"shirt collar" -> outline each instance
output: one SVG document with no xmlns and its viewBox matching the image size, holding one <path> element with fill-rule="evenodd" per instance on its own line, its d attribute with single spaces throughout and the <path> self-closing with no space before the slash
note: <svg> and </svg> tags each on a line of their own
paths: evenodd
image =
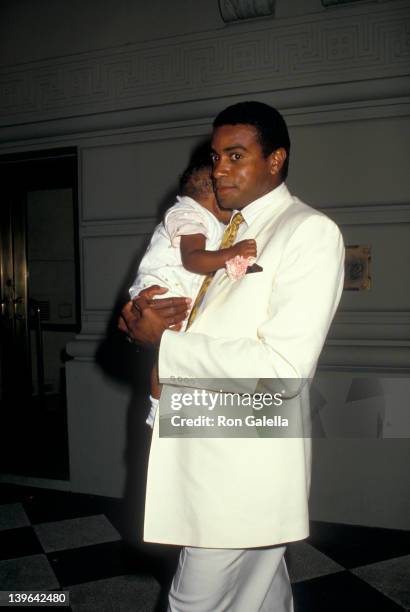
<svg viewBox="0 0 410 612">
<path fill-rule="evenodd" d="M 250 226 L 257 217 L 269 207 L 271 213 L 276 215 L 278 213 L 284 208 L 284 205 L 290 203 L 291 195 L 283 181 L 281 184 L 271 191 L 246 206 L 240 211 L 247 225 Z M 232 217 L 238 211 L 234 209 Z"/>
</svg>

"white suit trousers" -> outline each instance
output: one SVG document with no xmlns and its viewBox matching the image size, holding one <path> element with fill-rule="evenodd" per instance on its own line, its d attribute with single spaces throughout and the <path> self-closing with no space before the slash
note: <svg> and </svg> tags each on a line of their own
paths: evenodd
<svg viewBox="0 0 410 612">
<path fill-rule="evenodd" d="M 291 587 L 284 557 L 285 545 L 276 547 L 249 549 L 214 549 L 190 547 L 184 547 L 181 552 L 178 567 L 170 590 L 168 612 L 293 612 L 293 601 Z"/>
</svg>

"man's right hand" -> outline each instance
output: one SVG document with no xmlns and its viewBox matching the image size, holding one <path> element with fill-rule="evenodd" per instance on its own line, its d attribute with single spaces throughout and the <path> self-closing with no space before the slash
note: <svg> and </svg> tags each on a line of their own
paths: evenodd
<svg viewBox="0 0 410 612">
<path fill-rule="evenodd" d="M 153 299 L 155 295 L 165 294 L 167 289 L 154 285 L 142 291 L 139 296 L 126 303 L 122 310 L 118 325 L 119 329 L 124 332 L 137 343 L 143 346 L 151 348 L 158 347 L 160 343 L 163 332 L 167 329 L 171 329 L 177 331 L 182 327 L 182 323 L 187 317 L 188 311 L 191 301 L 189 298 L 181 298 L 175 297 L 160 299 Z"/>
</svg>

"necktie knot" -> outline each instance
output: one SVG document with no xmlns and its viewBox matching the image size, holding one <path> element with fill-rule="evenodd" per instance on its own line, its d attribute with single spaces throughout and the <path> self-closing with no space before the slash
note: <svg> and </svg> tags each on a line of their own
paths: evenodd
<svg viewBox="0 0 410 612">
<path fill-rule="evenodd" d="M 239 226 L 244 220 L 243 216 L 241 212 L 237 212 L 232 218 L 230 224 L 231 225 L 235 225 L 239 227 Z"/>
</svg>

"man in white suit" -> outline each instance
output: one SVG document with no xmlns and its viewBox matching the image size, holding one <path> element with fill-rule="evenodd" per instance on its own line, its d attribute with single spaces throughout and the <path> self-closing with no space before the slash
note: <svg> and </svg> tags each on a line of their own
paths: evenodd
<svg viewBox="0 0 410 612">
<path fill-rule="evenodd" d="M 238 381 L 245 379 L 255 392 L 263 380 L 273 390 L 283 389 L 293 419 L 303 417 L 308 405 L 308 386 L 302 382 L 312 379 L 324 341 L 339 301 L 343 285 L 344 247 L 338 227 L 329 219 L 290 194 L 285 184 L 289 160 L 290 142 L 284 118 L 274 108 L 258 102 L 243 102 L 224 109 L 215 120 L 212 141 L 213 178 L 219 206 L 242 214 L 236 240 L 256 239 L 259 271 L 233 281 L 223 269 L 216 272 L 187 332 L 178 332 L 178 324 L 185 318 L 187 305 L 182 298 L 151 299 L 161 291 L 154 287 L 123 310 L 120 328 L 141 345 L 158 348 L 159 376 L 168 386 L 162 392 L 165 399 L 175 386 L 181 392 L 195 378 L 197 388 L 218 392 L 223 378 L 226 391 L 237 391 Z M 158 417 L 154 427 L 148 472 L 144 540 L 184 546 L 168 599 L 170 612 L 290 612 L 293 608 L 291 589 L 283 556 L 286 542 L 304 539 L 308 534 L 308 498 L 310 483 L 311 440 L 301 429 L 298 436 L 172 438 L 160 437 Z"/>
</svg>

